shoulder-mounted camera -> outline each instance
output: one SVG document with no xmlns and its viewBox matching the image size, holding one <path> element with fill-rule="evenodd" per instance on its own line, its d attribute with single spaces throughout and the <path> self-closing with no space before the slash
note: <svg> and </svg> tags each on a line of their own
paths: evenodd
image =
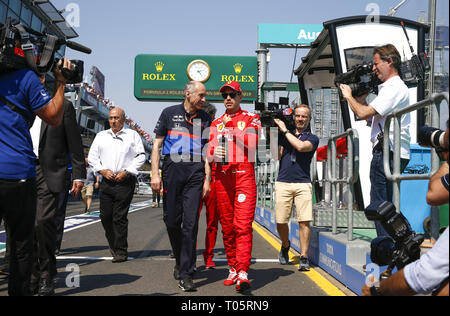
<svg viewBox="0 0 450 316">
<path fill-rule="evenodd" d="M 53 70 L 59 61 L 55 57 L 55 53 L 64 45 L 70 48 L 87 54 L 91 54 L 91 49 L 74 42 L 48 34 L 42 34 L 20 24 L 15 22 L 8 18 L 5 25 L 0 24 L 0 74 L 26 68 L 33 70 L 39 77 Z M 83 61 L 77 60 L 71 61 L 74 66 L 72 70 L 64 69 L 62 74 L 68 79 L 67 83 L 77 83 L 82 82 L 83 77 L 84 65 Z"/>
</svg>

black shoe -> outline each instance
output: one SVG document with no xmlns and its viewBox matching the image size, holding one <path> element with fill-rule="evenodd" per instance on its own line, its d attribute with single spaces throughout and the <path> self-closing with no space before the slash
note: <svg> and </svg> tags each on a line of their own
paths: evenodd
<svg viewBox="0 0 450 316">
<path fill-rule="evenodd" d="M 177 265 L 176 264 L 173 270 L 173 275 L 175 280 L 180 280 L 179 273 L 179 266 Z"/>
<path fill-rule="evenodd" d="M 54 280 L 50 279 L 41 279 L 40 281 L 38 293 L 39 296 L 53 296 L 55 293 L 55 287 Z"/>
<path fill-rule="evenodd" d="M 37 295 L 39 293 L 40 283 L 39 285 L 39 280 L 35 281 L 31 281 L 30 284 L 30 292 L 32 296 Z"/>
<path fill-rule="evenodd" d="M 286 248 L 285 249 L 282 245 L 279 255 L 279 261 L 281 265 L 285 265 L 289 264 L 289 253 L 290 247 L 291 245 L 289 241 L 289 246 Z"/>
<path fill-rule="evenodd" d="M 119 263 L 126 262 L 128 260 L 128 256 L 126 255 L 117 255 L 113 258 L 112 263 Z"/>
<path fill-rule="evenodd" d="M 185 292 L 195 292 L 196 290 L 196 288 L 193 282 L 192 278 L 188 277 L 190 278 L 186 278 L 179 281 L 179 285 L 178 286 Z"/>
<path fill-rule="evenodd" d="M 116 258 L 116 254 L 114 250 L 110 247 L 109 249 L 110 253 L 114 259 L 115 256 Z"/>
</svg>

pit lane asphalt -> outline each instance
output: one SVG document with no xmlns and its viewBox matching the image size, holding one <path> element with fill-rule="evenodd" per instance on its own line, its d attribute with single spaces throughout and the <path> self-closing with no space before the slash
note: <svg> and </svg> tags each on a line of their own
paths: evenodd
<svg viewBox="0 0 450 316">
<path fill-rule="evenodd" d="M 298 272 L 296 265 L 281 266 L 277 261 L 278 251 L 258 233 L 254 232 L 253 258 L 258 260 L 250 267 L 249 278 L 252 284 L 251 289 L 243 294 L 236 293 L 234 286 L 226 288 L 222 283 L 228 273 L 220 228 L 215 249 L 216 269 L 207 270 L 204 266 L 202 253 L 204 246 L 206 222 L 203 209 L 200 219 L 197 258 L 197 272 L 193 278 L 198 292 L 184 293 L 179 287 L 173 276 L 174 259 L 170 258 L 171 248 L 162 216 L 162 208 L 146 207 L 129 214 L 129 257 L 134 258 L 124 263 L 112 264 L 111 258 L 102 226 L 100 222 L 65 232 L 60 256 L 57 261 L 58 273 L 56 281 L 56 296 L 223 296 L 233 297 L 252 296 L 324 296 L 329 295 L 322 288 L 303 273 Z M 84 208 L 81 202 L 71 202 L 67 208 L 67 217 L 83 214 Z M 0 278 L 0 296 L 7 296 L 7 280 Z M 347 295 L 353 295 L 341 285 L 330 278 L 326 278 Z M 148 196 L 135 196 L 133 203 L 137 203 L 150 200 Z M 67 287 L 76 284 L 77 269 L 79 269 L 79 287 Z M 98 200 L 94 200 L 92 209 L 98 210 Z M 319 268 L 315 268 L 321 275 L 326 276 Z"/>
</svg>

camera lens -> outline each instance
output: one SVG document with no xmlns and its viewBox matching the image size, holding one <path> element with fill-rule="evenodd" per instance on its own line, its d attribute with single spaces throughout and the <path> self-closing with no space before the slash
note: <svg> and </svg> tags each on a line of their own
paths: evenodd
<svg viewBox="0 0 450 316">
<path fill-rule="evenodd" d="M 445 132 L 439 129 L 431 127 L 425 126 L 424 126 L 420 128 L 418 135 L 418 144 L 424 147 L 443 147 L 444 145 L 444 136 Z"/>
<path fill-rule="evenodd" d="M 393 253 L 395 249 L 395 245 L 393 239 L 389 237 L 380 237 L 373 240 L 371 244 L 371 258 L 372 262 L 380 266 L 391 265 L 393 257 Z"/>
</svg>

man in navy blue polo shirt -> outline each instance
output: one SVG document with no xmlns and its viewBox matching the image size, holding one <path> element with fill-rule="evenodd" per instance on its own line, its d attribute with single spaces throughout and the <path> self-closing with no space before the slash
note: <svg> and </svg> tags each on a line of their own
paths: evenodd
<svg viewBox="0 0 450 316">
<path fill-rule="evenodd" d="M 312 187 L 310 173 L 310 167 L 313 156 L 319 145 L 319 138 L 309 131 L 309 125 L 311 118 L 311 109 L 306 105 L 298 105 L 294 110 L 296 128 L 296 132 L 290 132 L 281 120 L 275 119 L 275 122 L 284 136 L 280 141 L 280 153 L 281 159 L 280 164 L 279 175 L 275 186 L 276 196 L 276 214 L 277 230 L 280 236 L 282 242 L 282 246 L 279 256 L 280 263 L 284 265 L 289 263 L 289 251 L 290 247 L 289 234 L 289 223 L 292 212 L 293 201 L 295 204 L 300 230 L 300 238 L 301 254 L 299 271 L 309 271 L 308 252 L 311 232 L 310 227 L 310 223 L 312 220 Z"/>
<path fill-rule="evenodd" d="M 184 291 L 196 291 L 195 286 L 192 280 L 195 268 L 199 210 L 201 199 L 208 194 L 210 190 L 211 172 L 208 164 L 204 162 L 204 148 L 209 139 L 209 127 L 211 123 L 211 118 L 205 111 L 201 110 L 202 106 L 206 101 L 206 88 L 202 83 L 193 81 L 187 84 L 184 91 L 186 100 L 181 104 L 166 108 L 162 113 L 154 131 L 156 135 L 153 146 L 152 159 L 152 178 L 151 183 L 153 191 L 159 192 L 163 183 L 163 204 L 164 218 L 176 263 L 174 270 L 174 276 L 179 282 L 179 287 Z M 161 147 L 163 156 L 162 181 L 159 173 L 160 153 Z"/>
<path fill-rule="evenodd" d="M 41 83 L 37 75 L 29 69 L 24 69 L 0 75 L 0 217 L 4 218 L 9 231 L 10 257 L 10 273 L 8 287 L 8 295 L 29 295 L 33 247 L 33 233 L 36 209 L 36 157 L 34 153 L 29 127 L 30 122 L 38 115 L 41 119 L 51 125 L 60 125 L 64 112 L 64 87 L 67 80 L 59 69 L 55 67 L 56 94 L 52 99 Z M 70 61 L 64 58 L 63 68 L 72 69 Z"/>
</svg>

